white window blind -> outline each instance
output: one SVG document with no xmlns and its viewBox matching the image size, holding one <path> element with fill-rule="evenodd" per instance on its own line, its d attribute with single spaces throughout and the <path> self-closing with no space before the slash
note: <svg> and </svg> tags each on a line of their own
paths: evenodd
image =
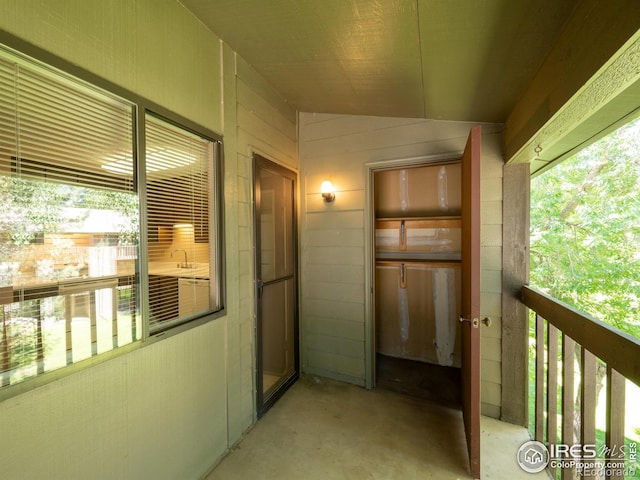
<svg viewBox="0 0 640 480">
<path fill-rule="evenodd" d="M 140 337 L 140 320 L 136 310 L 137 298 L 136 271 L 139 210 L 134 183 L 132 105 L 109 94 L 0 50 L 0 241 L 0 388 L 129 343 Z"/>
<path fill-rule="evenodd" d="M 209 235 L 213 222 L 212 203 L 214 163 L 214 142 L 164 121 L 152 115 L 146 115 L 146 156 L 149 284 L 150 327 L 151 331 L 181 322 L 188 318 L 217 308 L 215 276 L 210 273 L 215 271 L 215 248 Z"/>
<path fill-rule="evenodd" d="M 0 389 L 120 347 L 143 337 L 222 309 L 219 263 L 218 218 L 216 150 L 220 144 L 210 132 L 203 135 L 178 126 L 152 114 L 145 114 L 142 143 L 146 148 L 144 154 L 135 151 L 134 116 L 136 105 L 0 46 L 0 203 L 0 376 Z M 140 219 L 145 220 L 148 234 L 145 251 L 139 252 Z M 141 285 L 149 294 L 144 318 L 139 310 Z M 136 171 L 145 170 L 146 188 L 138 188 Z M 148 265 L 148 277 L 139 276 L 142 260 Z M 146 103 L 141 100 L 138 108 L 147 109 Z"/>
</svg>

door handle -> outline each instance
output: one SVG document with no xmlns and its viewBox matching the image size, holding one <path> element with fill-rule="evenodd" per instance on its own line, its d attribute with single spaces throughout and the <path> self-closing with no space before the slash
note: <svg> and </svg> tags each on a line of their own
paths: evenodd
<svg viewBox="0 0 640 480">
<path fill-rule="evenodd" d="M 257 294 L 258 299 L 260 299 L 262 298 L 264 282 L 261 280 L 256 280 L 256 284 Z"/>
<path fill-rule="evenodd" d="M 473 328 L 478 328 L 480 324 L 481 323 L 488 327 L 491 326 L 492 320 L 488 317 L 486 317 L 481 320 L 480 320 L 476 317 L 472 319 L 469 319 L 464 317 L 460 317 L 459 321 L 462 323 L 467 322 L 471 324 Z"/>
</svg>

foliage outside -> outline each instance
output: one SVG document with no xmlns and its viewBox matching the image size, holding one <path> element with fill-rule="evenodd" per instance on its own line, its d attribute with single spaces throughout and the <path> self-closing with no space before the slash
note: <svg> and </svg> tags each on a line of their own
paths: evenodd
<svg viewBox="0 0 640 480">
<path fill-rule="evenodd" d="M 640 119 L 628 124 L 534 179 L 531 186 L 531 258 L 530 283 L 535 287 L 562 301 L 638 338 L 640 332 Z M 599 392 L 603 387 L 606 367 L 599 361 L 596 383 Z M 533 398 L 533 384 L 530 384 L 530 408 Z M 604 432 L 598 429 L 597 435 L 602 443 Z M 575 407 L 580 408 L 578 395 Z M 635 428 L 636 437 L 640 436 L 640 431 Z M 530 422 L 534 418 L 530 409 Z"/>
<path fill-rule="evenodd" d="M 118 245 L 136 245 L 138 226 L 138 197 L 132 192 L 116 191 L 18 176 L 0 175 L 0 202 L 3 206 L 0 216 L 0 287 L 13 287 L 19 278 L 37 277 L 43 281 L 57 281 L 86 275 L 88 248 L 74 248 L 74 242 L 64 236 L 80 230 L 91 213 L 105 221 L 114 216 L 121 221 L 117 232 L 110 232 Z M 4 305 L 0 315 L 0 387 L 6 384 L 9 369 L 13 372 L 13 382 L 36 374 L 39 348 L 48 359 L 56 356 L 51 353 L 63 349 L 57 356 L 63 359 L 49 361 L 58 368 L 67 364 L 61 334 L 55 327 L 56 322 L 64 325 L 65 309 L 64 297 L 57 296 L 42 300 L 28 300 Z M 130 295 L 129 290 L 120 290 L 119 297 Z M 44 236 L 50 236 L 51 244 L 43 245 Z M 65 265 L 56 269 L 53 265 Z"/>
<path fill-rule="evenodd" d="M 564 302 L 574 306 L 619 329 L 640 338 L 640 119 L 618 130 L 547 172 L 533 180 L 531 200 L 531 284 Z"/>
</svg>

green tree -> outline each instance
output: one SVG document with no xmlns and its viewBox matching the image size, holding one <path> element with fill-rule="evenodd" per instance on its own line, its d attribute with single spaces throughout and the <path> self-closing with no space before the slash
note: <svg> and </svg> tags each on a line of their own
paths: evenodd
<svg viewBox="0 0 640 480">
<path fill-rule="evenodd" d="M 138 236 L 138 199 L 134 192 L 116 191 L 49 181 L 45 179 L 26 176 L 0 175 L 0 203 L 3 207 L 0 213 L 0 286 L 11 286 L 13 282 L 13 263 L 24 263 L 29 246 L 40 235 L 55 233 L 70 233 L 87 218 L 87 210 L 117 211 L 127 220 L 119 234 L 119 244 L 136 245 Z M 0 387 L 6 380 L 1 373 L 15 367 L 35 364 L 38 347 L 38 335 L 42 325 L 41 300 L 27 300 L 16 304 L 4 305 L 0 314 Z M 71 271 L 78 272 L 81 265 L 69 267 Z M 54 248 L 48 251 L 49 257 L 55 257 Z"/>
<path fill-rule="evenodd" d="M 532 181 L 531 212 L 531 283 L 551 295 L 635 336 L 640 336 L 640 122 L 636 121 L 613 133 Z"/>
<path fill-rule="evenodd" d="M 554 297 L 630 334 L 640 338 L 640 120 L 636 120 L 611 134 L 533 180 L 531 191 L 531 284 Z M 602 389 L 607 367 L 599 361 L 596 382 L 598 394 Z M 580 395 L 576 396 L 576 412 L 580 412 Z M 573 423 L 577 434 L 580 426 L 578 416 Z"/>
</svg>

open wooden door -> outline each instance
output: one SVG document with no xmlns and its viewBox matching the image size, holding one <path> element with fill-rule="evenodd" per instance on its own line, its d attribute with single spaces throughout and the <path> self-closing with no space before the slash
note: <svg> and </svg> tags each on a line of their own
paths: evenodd
<svg viewBox="0 0 640 480">
<path fill-rule="evenodd" d="M 462 355 L 462 386 L 463 414 L 469 458 L 470 472 L 474 479 L 480 479 L 480 275 L 480 171 L 481 127 L 477 126 L 471 129 L 462 159 L 462 253 L 461 257 L 462 279 L 461 315 Z"/>
</svg>

